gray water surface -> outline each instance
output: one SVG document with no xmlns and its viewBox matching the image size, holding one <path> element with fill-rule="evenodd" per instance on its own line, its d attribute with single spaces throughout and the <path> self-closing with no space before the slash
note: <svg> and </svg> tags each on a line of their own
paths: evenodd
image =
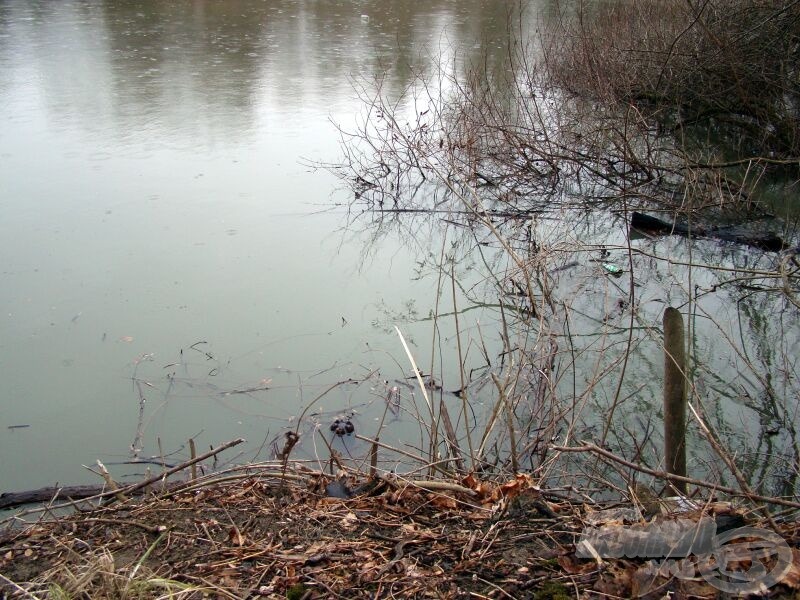
<svg viewBox="0 0 800 600">
<path fill-rule="evenodd" d="M 239 462 L 272 458 L 290 428 L 301 433 L 296 456 L 327 461 L 330 445 L 344 457 L 366 455 L 365 441 L 331 435 L 334 418 L 350 418 L 361 436 L 378 435 L 407 454 L 381 453 L 381 468 L 403 470 L 391 461 L 425 455 L 431 408 L 410 376 L 410 365 L 394 327 L 404 333 L 420 369 L 438 379 L 436 399 L 448 404 L 462 445 L 467 420 L 477 440 L 499 398 L 490 374 L 506 377 L 516 367 L 503 351 L 501 315 L 479 286 L 510 285 L 515 269 L 486 232 L 458 224 L 367 211 L 331 172 L 310 165 L 341 160 L 341 127 L 352 128 L 365 119 L 364 94 L 379 88 L 387 104 L 404 97 L 394 116 L 421 115 L 426 94 L 408 93 L 423 72 L 430 97 L 455 82 L 434 68 L 459 70 L 471 62 L 494 73 L 507 68 L 514 34 L 536 46 L 536 7 L 551 8 L 549 0 L 527 4 L 530 21 L 515 29 L 515 4 L 486 1 L 137 1 L 0 2 L 0 491 L 101 481 L 84 467 L 100 459 L 123 481 L 142 476 L 147 466 L 118 464 L 136 457 L 175 464 L 188 458 L 187 440 L 193 437 L 200 451 L 241 436 L 249 441 L 219 458 Z M 528 224 L 532 237 L 551 250 L 546 275 L 554 303 L 549 328 L 558 336 L 537 341 L 534 320 L 512 321 L 510 344 L 531 352 L 516 389 L 519 447 L 527 448 L 522 467 L 534 470 L 548 443 L 599 439 L 610 409 L 615 412 L 608 439 L 622 455 L 660 466 L 661 320 L 666 305 L 685 312 L 692 363 L 691 399 L 712 425 L 755 488 L 784 493 L 798 482 L 797 389 L 800 340 L 796 310 L 777 293 L 752 294 L 734 284 L 738 270 L 773 271 L 781 256 L 714 241 L 669 237 L 629 240 L 625 219 L 600 210 L 578 217 L 556 208 Z M 694 476 L 716 478 L 718 466 L 694 424 L 688 442 Z M 456 263 L 463 360 L 458 360 L 449 273 L 436 274 L 436 263 Z M 538 370 L 536 356 L 555 342 L 559 352 L 551 376 Z M 502 426 L 486 446 L 503 455 Z M 434 202 L 443 189 L 432 184 L 419 193 Z M 608 261 L 625 270 L 618 280 L 601 266 Z M 451 392 L 469 382 L 469 405 Z M 543 427 L 550 410 L 573 422 L 555 418 L 552 432 Z"/>
<path fill-rule="evenodd" d="M 491 2 L 310 2 L 283 0 L 264 2 L 121 2 L 92 0 L 55 2 L 8 1 L 0 4 L 0 308 L 0 491 L 98 480 L 80 465 L 127 460 L 131 451 L 142 457 L 176 452 L 171 462 L 186 458 L 185 441 L 194 435 L 203 449 L 241 435 L 249 440 L 245 458 L 252 458 L 321 388 L 346 378 L 369 379 L 363 386 L 337 389 L 319 402 L 321 410 L 342 411 L 381 396 L 381 365 L 394 367 L 402 355 L 387 314 L 410 302 L 424 315 L 433 304 L 430 283 L 413 280 L 414 255 L 390 234 L 367 256 L 362 238 L 342 230 L 343 210 L 329 210 L 349 201 L 329 174 L 308 168 L 308 161 L 334 159 L 339 153 L 339 133 L 330 121 L 348 124 L 362 109 L 351 82 L 386 72 L 386 85 L 401 90 L 430 57 L 460 48 L 468 53 L 504 43 L 506 6 Z"/>
</svg>

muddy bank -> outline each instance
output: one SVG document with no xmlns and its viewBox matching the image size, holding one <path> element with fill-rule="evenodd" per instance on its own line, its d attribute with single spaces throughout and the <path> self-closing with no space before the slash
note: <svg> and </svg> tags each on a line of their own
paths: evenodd
<svg viewBox="0 0 800 600">
<path fill-rule="evenodd" d="M 629 504 L 591 506 L 558 493 L 539 490 L 530 477 L 523 474 L 499 484 L 468 479 L 450 484 L 440 481 L 442 489 L 423 489 L 412 482 L 388 477 L 382 491 L 345 500 L 326 495 L 331 478 L 322 474 L 290 469 L 298 478 L 293 481 L 256 471 L 186 489 L 133 499 L 56 518 L 45 512 L 22 528 L 17 520 L 7 521 L 0 535 L 0 570 L 3 594 L 11 598 L 157 598 L 362 598 L 385 597 L 492 598 L 661 597 L 672 591 L 673 598 L 722 597 L 719 589 L 701 577 L 678 577 L 642 558 L 581 558 L 575 547 L 582 535 L 602 514 L 610 527 L 630 528 L 635 525 L 624 520 L 637 507 Z M 682 517 L 696 520 L 723 515 L 753 526 L 764 526 L 749 512 L 718 502 Z M 796 548 L 781 582 L 763 592 L 770 597 L 788 597 L 800 581 L 800 562 Z M 780 536 L 795 549 L 800 538 L 796 524 L 781 524 Z"/>
</svg>

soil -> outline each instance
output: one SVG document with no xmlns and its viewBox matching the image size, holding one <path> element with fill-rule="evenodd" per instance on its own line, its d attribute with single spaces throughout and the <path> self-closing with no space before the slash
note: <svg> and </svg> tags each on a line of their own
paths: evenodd
<svg viewBox="0 0 800 600">
<path fill-rule="evenodd" d="M 10 598 L 231 598 L 512 598 L 641 597 L 706 598 L 721 597 L 718 590 L 704 581 L 663 576 L 650 577 L 645 588 L 641 574 L 645 561 L 621 559 L 601 562 L 575 558 L 575 544 L 583 528 L 586 507 L 542 493 L 519 477 L 501 486 L 482 484 L 483 494 L 424 490 L 409 484 L 382 486 L 375 493 L 344 500 L 325 496 L 326 479 L 316 478 L 303 485 L 252 476 L 188 491 L 125 501 L 59 518 L 42 518 L 31 524 L 0 531 L 0 593 Z M 793 597 L 800 570 L 793 564 L 783 583 L 764 593 L 774 597 Z M 792 527 L 781 534 L 796 547 L 798 532 Z"/>
</svg>

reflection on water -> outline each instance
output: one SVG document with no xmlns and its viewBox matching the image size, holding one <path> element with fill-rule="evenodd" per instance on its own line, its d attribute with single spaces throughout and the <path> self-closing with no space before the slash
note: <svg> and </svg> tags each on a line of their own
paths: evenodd
<svg viewBox="0 0 800 600">
<path fill-rule="evenodd" d="M 345 217 L 327 210 L 352 200 L 328 174 L 308 171 L 306 159 L 331 160 L 340 153 L 338 133 L 329 120 L 346 124 L 364 109 L 350 83 L 384 74 L 382 90 L 389 100 L 403 96 L 418 71 L 430 69 L 433 57 L 458 66 L 484 56 L 490 72 L 504 70 L 514 5 L 489 1 L 347 1 L 19 2 L 0 3 L 0 238 L 4 243 L 0 280 L 0 367 L 4 392 L 0 402 L 0 490 L 97 479 L 77 466 L 101 458 L 109 464 L 135 456 L 184 459 L 189 436 L 206 446 L 242 436 L 251 441 L 243 453 L 223 460 L 267 458 L 287 428 L 298 429 L 302 456 L 326 458 L 329 445 L 344 456 L 365 451 L 355 436 L 338 436 L 329 429 L 337 418 L 349 419 L 360 435 L 396 435 L 408 454 L 423 454 L 424 431 L 408 431 L 407 423 L 426 418 L 427 401 L 406 378 L 410 368 L 392 328 L 400 326 L 439 397 L 456 411 L 467 393 L 477 422 L 492 413 L 496 392 L 486 363 L 505 361 L 481 308 L 484 297 L 470 278 L 498 257 L 492 236 L 415 221 L 353 222 L 341 233 Z M 732 300 L 722 279 L 693 273 L 691 281 L 677 263 L 727 261 L 736 268 L 764 268 L 764 256 L 701 242 L 689 257 L 682 239 L 640 241 L 641 255 L 630 258 L 620 224 L 566 222 L 563 215 L 520 225 L 521 255 L 534 238 L 562 252 L 546 277 L 569 318 L 562 336 L 534 349 L 533 366 L 558 353 L 558 367 L 522 374 L 533 382 L 551 378 L 528 427 L 538 427 L 547 417 L 546 394 L 555 393 L 589 415 L 587 433 L 617 393 L 626 422 L 608 438 L 658 464 L 659 452 L 648 433 L 641 447 L 634 431 L 652 432 L 656 426 L 661 364 L 659 318 L 666 304 L 686 306 L 692 318 L 692 354 L 699 357 L 693 395 L 742 462 L 748 477 L 772 490 L 796 475 L 795 413 L 797 337 L 795 316 L 764 295 Z M 425 274 L 445 255 L 473 249 L 457 264 L 468 384 L 461 381 L 450 304 Z M 530 317 L 509 276 L 506 315 L 525 346 Z M 636 270 L 637 279 L 613 279 L 601 266 L 604 260 Z M 631 346 L 633 361 L 618 384 L 620 348 Z M 431 343 L 434 305 L 439 311 L 437 347 Z M 786 464 L 766 467 L 765 455 L 786 457 Z M 535 441 L 564 432 L 527 431 Z M 415 241 L 426 251 L 430 239 L 435 253 L 414 252 Z M 424 189 L 436 203 L 439 189 Z M 579 244 L 594 250 L 573 254 Z"/>
<path fill-rule="evenodd" d="M 364 384 L 334 391 L 320 402 L 319 415 L 379 404 L 389 379 L 400 373 L 397 340 L 372 327 L 384 306 L 397 307 L 414 297 L 423 315 L 433 303 L 428 282 L 410 280 L 415 260 L 392 235 L 365 262 L 360 241 L 336 232 L 342 217 L 321 210 L 346 198 L 333 192 L 333 178 L 304 168 L 302 158 L 329 159 L 338 153 L 337 134 L 328 119 L 346 122 L 361 109 L 352 91 L 351 78 L 387 73 L 386 87 L 399 95 L 416 69 L 426 68 L 429 56 L 479 53 L 488 48 L 504 49 L 509 5 L 490 1 L 384 2 L 223 1 L 139 2 L 92 1 L 28 2 L 19 0 L 0 3 L 0 181 L 0 238 L 4 243 L 0 282 L 0 363 L 4 392 L 0 405 L 0 480 L 3 490 L 96 479 L 77 465 L 124 457 L 137 436 L 138 410 L 145 399 L 144 454 L 170 453 L 195 434 L 202 445 L 241 436 L 251 439 L 250 457 L 327 384 L 351 378 Z M 189 350 L 199 340 L 213 348 L 213 361 Z M 173 363 L 193 370 L 173 375 Z"/>
<path fill-rule="evenodd" d="M 475 57 L 487 44 L 502 49 L 507 40 L 506 23 L 509 7 L 493 2 L 433 2 L 420 6 L 409 1 L 393 2 L 169 2 L 120 3 L 119 2 L 5 3 L 2 8 L 3 89 L 28 90 L 30 100 L 41 101 L 50 125 L 73 126 L 117 142 L 140 143 L 147 138 L 183 144 L 185 148 L 237 144 L 253 139 L 259 126 L 285 118 L 300 127 L 305 117 L 325 110 L 352 109 L 351 77 L 388 73 L 390 85 L 400 90 L 407 84 L 414 68 L 426 68 L 428 56 L 459 50 Z"/>
</svg>

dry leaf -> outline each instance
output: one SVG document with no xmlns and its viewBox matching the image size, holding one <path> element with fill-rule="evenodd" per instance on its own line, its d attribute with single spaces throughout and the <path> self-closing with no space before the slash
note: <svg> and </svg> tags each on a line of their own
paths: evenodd
<svg viewBox="0 0 800 600">
<path fill-rule="evenodd" d="M 340 525 L 343 529 L 347 531 L 351 531 L 355 529 L 358 523 L 358 519 L 356 515 L 352 512 L 348 512 L 340 521 Z"/>
<path fill-rule="evenodd" d="M 418 527 L 412 523 L 403 523 L 400 527 L 400 531 L 403 537 L 412 537 L 418 531 Z"/>
<path fill-rule="evenodd" d="M 306 550 L 306 554 L 313 555 L 324 552 L 331 551 L 335 551 L 336 545 L 332 544 L 325 541 L 316 541 L 311 544 Z"/>
<path fill-rule="evenodd" d="M 513 498 L 532 486 L 533 484 L 533 479 L 530 474 L 517 474 L 514 479 L 500 486 L 500 488 L 502 495 L 508 498 Z"/>
<path fill-rule="evenodd" d="M 432 498 L 431 503 L 432 505 L 438 508 L 445 509 L 450 509 L 455 510 L 458 506 L 456 501 L 452 497 L 441 495 L 436 495 Z"/>
<path fill-rule="evenodd" d="M 245 544 L 245 538 L 239 530 L 238 528 L 234 527 L 229 530 L 228 534 L 230 540 L 233 545 L 241 547 Z"/>
<path fill-rule="evenodd" d="M 562 555 L 557 558 L 558 564 L 569 574 L 581 574 L 589 572 L 596 569 L 596 563 L 592 561 L 588 561 L 578 562 L 575 558 L 570 555 Z"/>
<path fill-rule="evenodd" d="M 475 475 L 471 473 L 464 477 L 461 481 L 461 485 L 470 489 L 476 490 L 480 482 L 473 476 Z"/>
<path fill-rule="evenodd" d="M 792 548 L 792 552 L 793 558 L 792 562 L 788 567 L 787 571 L 779 583 L 792 589 L 796 589 L 800 588 L 800 551 L 796 548 Z"/>
<path fill-rule="evenodd" d="M 595 585 L 595 589 L 605 594 L 621 598 L 630 598 L 633 586 L 633 580 L 637 567 L 631 564 L 620 561 L 614 564 L 610 564 Z"/>
</svg>

